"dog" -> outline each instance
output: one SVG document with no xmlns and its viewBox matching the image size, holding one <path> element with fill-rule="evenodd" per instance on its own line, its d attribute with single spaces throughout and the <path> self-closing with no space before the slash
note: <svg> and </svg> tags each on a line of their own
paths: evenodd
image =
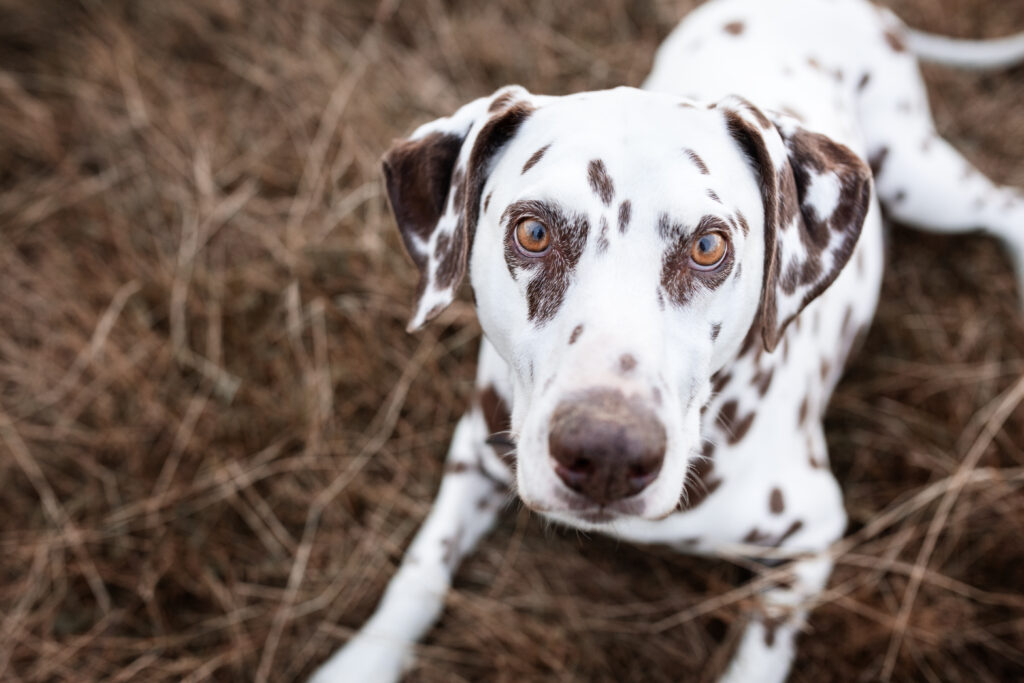
<svg viewBox="0 0 1024 683">
<path fill-rule="evenodd" d="M 665 544 L 685 553 L 789 561 L 788 579 L 765 589 L 723 677 L 724 682 L 783 681 L 794 658 L 795 636 L 833 569 L 829 551 L 847 525 L 840 488 L 830 469 L 821 419 L 844 364 L 874 315 L 883 274 L 883 218 L 951 235 L 980 229 L 1003 240 L 1024 294 L 1024 194 L 992 183 L 935 132 L 916 59 L 973 67 L 999 67 L 1024 59 L 1024 34 L 999 41 L 956 41 L 911 31 L 889 11 L 860 0 L 714 0 L 693 11 L 661 46 L 643 89 L 622 88 L 552 98 L 511 85 L 420 128 L 385 154 L 383 168 L 388 196 L 405 246 L 421 274 L 410 331 L 421 327 L 448 306 L 468 271 L 482 332 L 476 399 L 455 429 L 438 498 L 371 619 L 312 678 L 317 683 L 396 681 L 411 660 L 415 642 L 437 621 L 456 566 L 490 528 L 511 491 L 528 507 L 557 522 L 643 544 Z"/>
</svg>

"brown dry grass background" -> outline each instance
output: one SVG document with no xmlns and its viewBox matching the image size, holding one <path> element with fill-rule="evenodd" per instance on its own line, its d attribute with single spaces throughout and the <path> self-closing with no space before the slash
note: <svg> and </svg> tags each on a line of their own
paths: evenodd
<svg viewBox="0 0 1024 683">
<path fill-rule="evenodd" d="M 640 82 L 658 43 L 693 2 L 660 0 L 400 1 L 347 0 L 28 3 L 0 0 L 0 680 L 291 681 L 306 674 L 368 616 L 434 495 L 452 425 L 470 397 L 479 330 L 469 303 L 459 303 L 419 337 L 403 333 L 415 272 L 399 248 L 378 175 L 378 158 L 391 139 L 505 83 L 518 82 L 537 92 L 562 93 Z M 832 461 L 845 487 L 853 537 L 801 644 L 793 681 L 877 680 L 893 638 L 902 638 L 893 681 L 1011 681 L 1024 675 L 1024 408 L 1005 397 L 1024 372 L 1024 328 L 1006 261 L 989 239 L 926 237 L 898 229 L 893 234 L 883 301 L 866 347 L 852 363 L 828 414 Z M 443 621 L 426 642 L 409 680 L 708 681 L 722 668 L 750 604 L 752 570 L 553 530 L 516 504 L 460 572 Z M 926 69 L 940 131 L 999 181 L 1024 186 L 1024 69 L 980 75 Z M 960 36 L 993 36 L 1024 29 L 1024 2 L 893 0 L 889 3 L 913 25 Z M 921 553 L 930 525 L 942 532 Z M 997 432 L 1000 405 L 1010 417 Z"/>
</svg>

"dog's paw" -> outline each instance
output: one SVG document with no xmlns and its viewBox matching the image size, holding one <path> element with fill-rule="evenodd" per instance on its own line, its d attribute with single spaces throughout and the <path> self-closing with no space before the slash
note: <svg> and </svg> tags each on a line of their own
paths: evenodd
<svg viewBox="0 0 1024 683">
<path fill-rule="evenodd" d="M 398 644 L 391 640 L 360 633 L 337 652 L 314 673 L 309 683 L 397 683 L 403 673 L 412 663 L 412 654 L 411 647 L 405 644 Z"/>
</svg>

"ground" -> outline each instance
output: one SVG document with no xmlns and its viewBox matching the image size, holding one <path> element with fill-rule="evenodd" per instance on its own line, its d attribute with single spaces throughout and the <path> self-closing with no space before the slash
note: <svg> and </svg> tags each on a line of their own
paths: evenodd
<svg viewBox="0 0 1024 683">
<path fill-rule="evenodd" d="M 386 207 L 377 162 L 390 140 L 508 82 L 553 94 L 641 82 L 656 46 L 693 2 L 349 0 L 22 3 L 0 0 L 0 615 L 0 680 L 287 681 L 306 675 L 368 616 L 435 493 L 453 424 L 470 398 L 479 331 L 467 295 L 419 336 L 404 333 L 415 279 Z M 988 239 L 927 237 L 898 228 L 893 231 L 882 305 L 865 346 L 848 368 L 826 419 L 832 459 L 845 491 L 853 538 L 800 645 L 792 681 L 1008 681 L 1024 675 L 1024 408 L 1003 399 L 1024 373 L 1024 329 L 1006 259 Z M 552 529 L 514 503 L 492 536 L 459 572 L 445 617 L 421 650 L 411 681 L 493 680 L 628 681 L 711 680 L 722 669 L 748 606 L 751 570 Z M 1024 69 L 974 75 L 930 67 L 925 70 L 940 131 L 984 170 L 1002 182 L 1024 187 Z M 888 3 L 913 26 L 961 36 L 994 36 L 1024 30 L 1024 3 L 989 0 L 892 0 Z M 935 516 L 935 549 L 920 552 Z M 1000 404 L 1010 415 L 997 432 Z"/>
</svg>

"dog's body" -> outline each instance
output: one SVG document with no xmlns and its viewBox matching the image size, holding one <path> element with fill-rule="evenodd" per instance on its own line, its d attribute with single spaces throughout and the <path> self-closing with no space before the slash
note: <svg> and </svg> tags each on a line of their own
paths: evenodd
<svg viewBox="0 0 1024 683">
<path fill-rule="evenodd" d="M 933 130 L 923 85 L 906 41 L 916 41 L 892 14 L 859 0 L 717 0 L 692 13 L 664 43 L 644 88 L 659 95 L 627 89 L 546 99 L 513 87 L 469 104 L 450 118 L 425 125 L 384 161 L 389 192 L 404 239 L 424 278 L 411 328 L 424 323 L 450 301 L 463 272 L 469 271 L 485 336 L 480 354 L 478 399 L 456 428 L 438 500 L 372 619 L 315 677 L 320 682 L 396 680 L 409 660 L 414 642 L 436 621 L 457 563 L 488 530 L 512 487 L 528 506 L 557 521 L 642 543 L 661 543 L 707 555 L 759 554 L 793 557 L 790 580 L 767 590 L 724 677 L 730 681 L 783 681 L 792 662 L 795 635 L 832 569 L 826 549 L 842 535 L 846 522 L 840 489 L 829 468 L 821 419 L 846 359 L 876 309 L 884 259 L 881 202 L 895 220 L 953 234 L 981 227 L 1005 240 L 1024 288 L 1024 199 L 1019 192 L 993 186 Z M 728 251 L 712 268 L 696 262 L 721 237 Z M 548 235 L 543 251 L 527 248 Z"/>
</svg>

